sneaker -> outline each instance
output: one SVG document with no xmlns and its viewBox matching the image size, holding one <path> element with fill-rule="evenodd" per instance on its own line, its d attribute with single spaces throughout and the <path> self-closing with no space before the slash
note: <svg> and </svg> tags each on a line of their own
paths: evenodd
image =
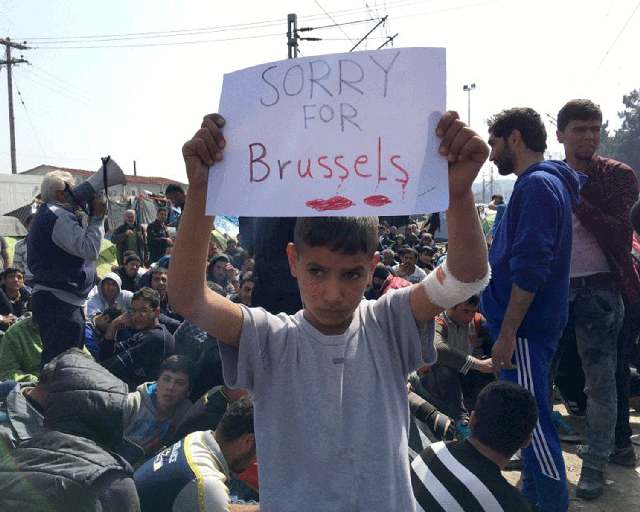
<svg viewBox="0 0 640 512">
<path fill-rule="evenodd" d="M 552 414 L 552 418 L 559 436 L 560 440 L 567 442 L 580 442 L 582 439 L 581 435 L 570 425 L 566 421 L 562 416 L 559 411 L 554 411 Z"/>
<path fill-rule="evenodd" d="M 519 448 L 516 453 L 512 456 L 508 463 L 505 465 L 504 470 L 512 471 L 513 470 L 523 470 L 523 463 L 522 452 Z"/>
<path fill-rule="evenodd" d="M 597 498 L 604 492 L 605 477 L 604 472 L 591 468 L 583 466 L 578 484 L 577 483 L 576 495 L 581 498 L 587 500 L 592 500 Z"/>
<path fill-rule="evenodd" d="M 558 388 L 560 399 L 564 405 L 568 413 L 573 417 L 584 418 L 586 414 L 586 408 L 580 406 L 580 405 L 577 401 L 569 399 L 562 391 L 561 388 Z"/>
<path fill-rule="evenodd" d="M 633 445 L 628 445 L 628 446 L 621 448 L 616 447 L 610 456 L 609 459 L 610 462 L 618 465 L 627 466 L 635 466 L 638 459 L 635 453 Z"/>
</svg>

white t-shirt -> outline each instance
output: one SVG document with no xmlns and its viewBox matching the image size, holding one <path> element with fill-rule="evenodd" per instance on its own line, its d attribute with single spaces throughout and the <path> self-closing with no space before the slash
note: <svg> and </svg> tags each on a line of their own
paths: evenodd
<svg viewBox="0 0 640 512">
<path fill-rule="evenodd" d="M 263 512 L 315 511 L 330 512 L 359 510 L 412 512 L 414 508 L 410 479 L 407 445 L 409 414 L 405 383 L 408 372 L 436 361 L 433 321 L 418 328 L 409 305 L 410 287 L 388 293 L 377 301 L 362 301 L 356 310 L 350 326 L 343 335 L 324 336 L 305 320 L 301 311 L 294 315 L 272 315 L 260 308 L 243 308 L 244 318 L 239 350 L 220 343 L 225 382 L 228 386 L 248 389 L 253 397 L 260 480 L 260 505 Z"/>
<path fill-rule="evenodd" d="M 605 255 L 595 237 L 580 222 L 576 215 L 572 214 L 573 237 L 570 273 L 570 277 L 581 277 L 602 272 L 606 273 L 611 272 L 611 270 Z"/>
<path fill-rule="evenodd" d="M 413 273 L 407 276 L 401 276 L 405 279 L 413 284 L 416 284 L 420 282 L 425 279 L 427 275 L 425 271 L 416 265 L 414 269 Z M 400 268 L 400 263 L 391 268 L 395 273 L 397 275 Z"/>
</svg>

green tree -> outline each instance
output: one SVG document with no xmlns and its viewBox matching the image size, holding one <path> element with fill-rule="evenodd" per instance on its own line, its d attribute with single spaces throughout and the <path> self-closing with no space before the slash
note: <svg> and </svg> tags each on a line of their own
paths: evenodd
<svg viewBox="0 0 640 512">
<path fill-rule="evenodd" d="M 612 158 L 627 164 L 633 168 L 637 176 L 640 174 L 640 88 L 622 97 L 625 110 L 618 112 L 618 117 L 623 120 L 621 127 L 613 133 L 609 132 L 608 122 L 605 122 L 602 127 L 602 135 L 599 153 L 603 156 Z"/>
</svg>

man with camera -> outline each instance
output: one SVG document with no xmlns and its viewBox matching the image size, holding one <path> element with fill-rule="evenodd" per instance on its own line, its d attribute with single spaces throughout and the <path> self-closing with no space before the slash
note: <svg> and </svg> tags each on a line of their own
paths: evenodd
<svg viewBox="0 0 640 512">
<path fill-rule="evenodd" d="M 59 354 L 72 347 L 82 348 L 85 322 L 83 307 L 90 291 L 96 283 L 96 263 L 104 234 L 103 219 L 106 209 L 106 200 L 98 194 L 90 200 L 91 212 L 86 229 L 81 223 L 65 195 L 65 189 L 74 185 L 73 177 L 68 172 L 56 170 L 49 173 L 44 177 L 41 187 L 42 202 L 34 218 L 28 238 L 28 266 L 33 274 L 33 292 L 31 304 L 34 320 L 38 326 L 43 343 L 41 365 L 45 364 Z"/>
</svg>

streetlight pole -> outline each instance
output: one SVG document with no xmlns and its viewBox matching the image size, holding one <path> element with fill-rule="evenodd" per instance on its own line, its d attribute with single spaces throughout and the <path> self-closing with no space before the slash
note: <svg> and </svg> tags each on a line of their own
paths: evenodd
<svg viewBox="0 0 640 512">
<path fill-rule="evenodd" d="M 470 126 L 470 97 L 471 91 L 476 89 L 476 85 L 475 83 L 471 83 L 471 84 L 463 86 L 463 91 L 468 92 L 468 126 Z"/>
</svg>

